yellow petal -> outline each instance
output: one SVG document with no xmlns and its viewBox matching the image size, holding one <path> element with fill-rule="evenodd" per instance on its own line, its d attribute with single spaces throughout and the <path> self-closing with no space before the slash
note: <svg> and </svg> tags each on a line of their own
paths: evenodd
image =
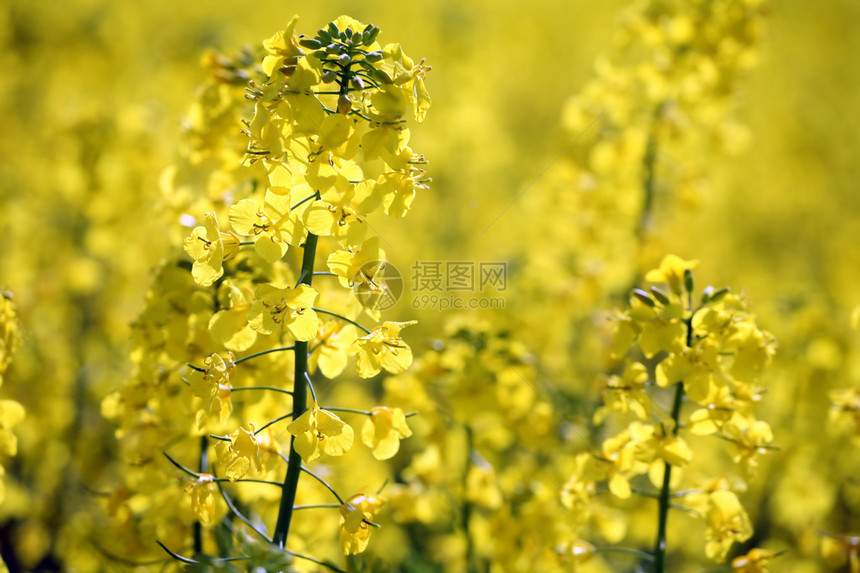
<svg viewBox="0 0 860 573">
<path fill-rule="evenodd" d="M 264 234 L 258 236 L 255 240 L 255 249 L 262 259 L 269 263 L 273 263 L 281 259 L 286 253 L 288 249 L 288 245 L 283 242 L 273 240 L 271 236 Z"/>
<path fill-rule="evenodd" d="M 13 400 L 0 400 L 0 428 L 4 428 L 9 429 L 13 428 L 23 420 L 25 416 L 25 409 L 21 404 Z"/>
<path fill-rule="evenodd" d="M 319 325 L 318 318 L 315 312 L 309 308 L 306 308 L 301 315 L 294 317 L 286 326 L 287 331 L 298 341 L 310 341 L 316 336 Z"/>
<path fill-rule="evenodd" d="M 229 212 L 230 224 L 234 231 L 243 235 L 253 235 L 256 229 L 255 225 L 260 224 L 260 217 L 258 214 L 261 210 L 261 206 L 256 200 L 246 199 L 230 207 Z"/>
</svg>

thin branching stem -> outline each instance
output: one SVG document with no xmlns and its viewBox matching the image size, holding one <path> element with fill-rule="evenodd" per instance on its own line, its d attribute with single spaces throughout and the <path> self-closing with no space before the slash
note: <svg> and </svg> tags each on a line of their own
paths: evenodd
<svg viewBox="0 0 860 573">
<path fill-rule="evenodd" d="M 651 562 L 656 558 L 652 554 L 639 550 L 621 547 L 600 547 L 595 549 L 594 554 L 624 554 L 634 556 L 646 561 Z"/>
<path fill-rule="evenodd" d="M 248 387 L 235 387 L 231 388 L 231 392 L 243 391 L 248 390 L 263 390 L 292 395 L 292 392 L 281 388 L 269 386 L 250 386 Z"/>
<path fill-rule="evenodd" d="M 298 505 L 294 506 L 294 511 L 297 510 L 312 509 L 327 508 L 338 509 L 342 507 L 342 504 L 336 504 L 333 503 L 329 504 L 320 504 Z"/>
<path fill-rule="evenodd" d="M 299 201 L 299 202 L 289 208 L 292 210 L 296 210 L 295 209 L 300 206 L 304 203 L 312 199 L 318 198 L 320 193 L 316 192 L 312 194 Z"/>
<path fill-rule="evenodd" d="M 272 425 L 277 423 L 283 420 L 293 418 L 293 414 L 291 413 L 279 417 L 270 421 L 254 432 L 255 436 L 264 430 Z"/>
<path fill-rule="evenodd" d="M 362 325 L 355 321 L 337 313 L 323 309 L 313 308 L 316 313 L 320 313 L 329 315 L 342 320 L 353 325 L 357 327 L 367 334 L 371 334 L 371 330 Z"/>
<path fill-rule="evenodd" d="M 165 452 L 162 452 L 165 457 L 176 467 L 182 471 L 190 476 L 195 478 L 199 478 L 200 474 L 181 465 Z"/>
<path fill-rule="evenodd" d="M 246 517 L 241 513 L 223 489 L 220 482 L 215 482 L 224 500 L 231 512 L 235 515 L 250 528 L 267 541 L 271 543 L 272 539 L 264 532 L 259 529 Z"/>
<path fill-rule="evenodd" d="M 310 375 L 306 370 L 305 374 L 305 378 L 309 389 L 311 393 L 314 404 L 317 404 L 317 398 L 314 386 L 310 377 Z"/>
<path fill-rule="evenodd" d="M 295 345 L 290 345 L 292 346 L 280 347 L 266 350 L 262 351 L 246 356 L 234 361 L 234 364 L 237 365 L 254 358 L 264 355 L 277 352 L 288 351 L 295 349 Z"/>
<path fill-rule="evenodd" d="M 341 412 L 351 413 L 365 415 L 369 416 L 373 414 L 369 411 L 356 409 L 344 407 L 325 407 L 321 408 L 328 411 Z"/>
</svg>

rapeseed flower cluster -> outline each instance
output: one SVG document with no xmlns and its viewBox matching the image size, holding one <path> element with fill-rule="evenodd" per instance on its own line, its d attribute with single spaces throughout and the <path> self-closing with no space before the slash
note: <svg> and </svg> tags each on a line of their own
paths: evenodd
<svg viewBox="0 0 860 573">
<path fill-rule="evenodd" d="M 306 533 L 290 536 L 295 500 L 318 497 L 299 486 L 299 476 L 318 460 L 343 456 L 353 447 L 355 431 L 339 414 L 367 417 L 360 436 L 378 460 L 391 458 L 411 432 L 403 409 L 381 405 L 366 409 L 321 406 L 327 395 L 314 389 L 324 380 L 340 378 L 352 360 L 361 379 L 406 371 L 413 356 L 400 331 L 411 322 L 385 322 L 371 329 L 360 322 L 379 319 L 379 311 L 360 306 L 353 298 L 327 292 L 375 282 L 375 273 L 386 265 L 378 237 L 368 238 L 367 217 L 377 209 L 396 217 L 406 216 L 417 194 L 427 189 L 426 161 L 409 147 L 410 123 L 423 120 L 430 103 L 424 80 L 428 67 L 409 58 L 397 44 L 378 44 L 379 29 L 342 15 L 312 36 L 296 34 L 297 18 L 265 42 L 254 58 L 210 56 L 208 63 L 215 72 L 194 112 L 198 131 L 225 129 L 230 125 L 212 124 L 213 106 L 236 113 L 233 129 L 243 131 L 248 142 L 241 156 L 225 136 L 195 139 L 187 162 L 199 170 L 206 157 L 236 158 L 209 169 L 208 181 L 231 182 L 230 191 L 210 197 L 208 212 L 183 214 L 183 220 L 203 219 L 183 242 L 190 260 L 165 264 L 151 292 L 152 304 L 138 320 L 135 356 L 139 357 L 139 375 L 105 402 L 104 413 L 119 422 L 124 454 L 159 477 L 163 501 L 189 509 L 184 520 L 195 562 L 231 559 L 208 541 L 220 535 L 224 517 L 270 521 L 271 534 L 253 525 L 259 543 L 271 543 L 285 554 L 314 562 L 314 557 L 292 551 Z M 384 495 L 352 497 L 346 502 L 325 479 L 311 473 L 339 503 L 312 506 L 345 508 L 340 548 L 347 556 L 367 549 L 371 531 L 364 521 L 382 506 Z M 277 486 L 280 478 L 280 503 L 258 487 L 230 490 L 227 484 L 266 483 Z M 238 117 L 243 106 L 226 103 L 222 98 L 241 98 L 250 103 L 248 119 Z M 172 193 L 185 165 L 168 172 L 167 187 Z M 176 556 L 183 552 L 182 536 L 171 536 Z M 151 507 L 139 515 L 138 528 L 157 511 Z M 170 477 L 177 469 L 193 479 L 182 489 L 180 476 Z M 124 486 L 145 497 L 137 483 Z M 207 96 L 213 89 L 220 95 L 214 101 Z M 324 286 L 311 286 L 317 276 Z"/>
</svg>

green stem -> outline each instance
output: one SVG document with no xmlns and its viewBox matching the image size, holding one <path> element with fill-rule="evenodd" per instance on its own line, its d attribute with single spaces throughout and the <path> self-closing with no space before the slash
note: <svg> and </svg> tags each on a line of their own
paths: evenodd
<svg viewBox="0 0 860 573">
<path fill-rule="evenodd" d="M 293 414 L 289 414 L 282 416 L 270 421 L 254 432 L 255 436 L 267 428 L 274 424 L 286 419 L 294 418 L 294 412 Z"/>
<path fill-rule="evenodd" d="M 193 548 L 195 557 L 203 553 L 203 527 L 201 522 L 198 519 L 193 526 Z M 208 441 L 206 435 L 202 435 L 200 439 L 200 448 L 199 471 L 202 474 L 207 472 L 209 463 L 208 460 Z"/>
<path fill-rule="evenodd" d="M 338 509 L 342 507 L 342 504 L 336 504 L 330 503 L 332 504 L 320 504 L 300 505 L 294 506 L 294 510 L 312 509 L 327 508 Z"/>
<path fill-rule="evenodd" d="M 292 392 L 281 388 L 269 386 L 250 386 L 246 387 L 235 387 L 231 388 L 231 392 L 243 391 L 254 390 L 263 390 L 292 395 Z"/>
<path fill-rule="evenodd" d="M 366 415 L 367 416 L 371 416 L 372 412 L 368 411 L 344 407 L 322 407 L 323 410 L 329 411 L 350 413 Z"/>
<path fill-rule="evenodd" d="M 654 553 L 654 573 L 665 573 L 666 545 L 666 535 L 668 520 L 668 515 L 671 504 L 671 478 L 672 466 L 667 461 L 664 465 L 664 475 L 659 498 L 658 523 L 658 530 Z M 678 423 L 683 400 L 684 390 L 683 382 L 677 382 L 675 389 L 675 395 L 671 415 L 674 422 L 673 435 L 677 436 L 679 429 Z"/>
<path fill-rule="evenodd" d="M 299 202 L 289 208 L 292 210 L 294 210 L 301 205 L 306 202 L 312 199 L 318 198 L 319 194 L 320 193 L 316 192 L 312 194 L 299 201 Z"/>
<path fill-rule="evenodd" d="M 323 309 L 313 307 L 314 312 L 329 315 L 342 320 L 355 326 L 367 334 L 370 334 L 372 331 L 359 323 L 355 321 L 337 313 Z"/>
<path fill-rule="evenodd" d="M 295 449 L 295 435 L 290 440 L 290 452 L 287 470 L 282 489 L 282 495 L 272 543 L 284 549 L 289 532 L 302 464 L 302 459 L 300 455 Z M 295 356 L 293 399 L 293 419 L 300 418 L 307 406 L 307 386 L 305 377 L 308 370 L 308 343 L 304 341 L 296 341 L 294 350 Z M 318 238 L 316 235 L 309 233 L 305 241 L 299 283 L 311 286 Z"/>
<path fill-rule="evenodd" d="M 369 416 L 373 415 L 371 411 L 357 409 L 344 407 L 334 407 L 326 406 L 320 408 L 327 411 L 351 413 L 364 415 Z M 413 417 L 418 415 L 418 412 L 412 412 L 404 414 L 405 418 Z"/>
<path fill-rule="evenodd" d="M 292 346 L 274 348 L 262 351 L 246 356 L 234 361 L 235 366 L 241 363 L 254 358 L 271 353 L 283 351 L 294 350 L 296 345 L 290 345 Z M 192 366 L 195 370 L 198 368 Z"/>
<path fill-rule="evenodd" d="M 654 556 L 648 553 L 638 550 L 620 547 L 597 547 L 594 552 L 596 554 L 622 554 L 634 556 L 647 561 L 654 561 Z"/>
<path fill-rule="evenodd" d="M 468 491 L 468 475 L 473 464 L 474 444 L 474 437 L 473 432 L 470 426 L 466 425 L 464 427 L 467 445 L 466 450 L 466 461 L 461 485 L 462 489 L 463 501 L 461 511 L 461 526 L 466 542 L 466 559 L 467 571 L 470 573 L 477 573 L 479 570 L 475 554 L 474 541 L 471 536 L 469 527 L 471 519 L 472 509 L 472 504 L 466 499 Z"/>
<path fill-rule="evenodd" d="M 656 126 L 663 108 L 662 102 L 655 109 L 651 126 L 642 163 L 643 175 L 643 189 L 644 193 L 643 204 L 638 225 L 637 234 L 641 242 L 643 241 L 648 230 L 651 225 L 652 218 L 656 176 L 655 175 L 656 167 L 657 141 Z"/>
<path fill-rule="evenodd" d="M 672 467 L 667 461 L 664 466 L 664 475 L 659 499 L 658 522 L 658 532 L 654 551 L 655 573 L 665 573 L 666 546 L 666 533 L 668 518 L 668 512 L 671 506 L 671 473 Z M 684 397 L 684 381 L 678 381 L 675 386 L 675 394 L 671 414 L 673 422 L 672 435 L 677 436 L 681 428 L 680 419 L 681 409 Z M 686 347 L 693 348 L 693 335 L 692 318 L 694 314 L 692 299 L 692 279 L 689 279 L 690 284 L 688 290 L 688 308 L 691 315 L 683 321 L 686 327 Z"/>
</svg>

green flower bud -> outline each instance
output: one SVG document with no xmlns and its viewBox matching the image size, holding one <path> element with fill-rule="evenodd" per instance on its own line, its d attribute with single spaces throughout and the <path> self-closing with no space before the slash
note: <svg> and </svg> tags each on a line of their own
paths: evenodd
<svg viewBox="0 0 860 573">
<path fill-rule="evenodd" d="M 669 296 L 656 286 L 652 286 L 650 289 L 652 294 L 655 299 L 663 305 L 667 305 L 671 303 Z"/>
<path fill-rule="evenodd" d="M 717 302 L 726 296 L 730 291 L 729 287 L 724 287 L 714 292 L 710 297 L 710 302 Z"/>
<path fill-rule="evenodd" d="M 688 293 L 692 293 L 694 286 L 693 276 L 691 271 L 689 268 L 684 270 L 684 285 L 685 289 Z"/>
<path fill-rule="evenodd" d="M 304 37 L 299 40 L 299 45 L 303 47 L 315 50 L 321 48 L 323 45 L 321 41 L 315 38 Z"/>
<path fill-rule="evenodd" d="M 347 94 L 341 94 L 338 99 L 337 105 L 337 109 L 338 113 L 347 114 L 351 111 L 352 107 L 352 101 Z"/>
<path fill-rule="evenodd" d="M 372 24 L 368 24 L 362 33 L 361 41 L 363 45 L 369 46 L 375 41 L 380 29 Z"/>
<path fill-rule="evenodd" d="M 649 294 L 642 290 L 637 288 L 631 292 L 632 296 L 648 306 L 654 308 L 656 305 L 655 301 L 649 296 Z"/>
</svg>

